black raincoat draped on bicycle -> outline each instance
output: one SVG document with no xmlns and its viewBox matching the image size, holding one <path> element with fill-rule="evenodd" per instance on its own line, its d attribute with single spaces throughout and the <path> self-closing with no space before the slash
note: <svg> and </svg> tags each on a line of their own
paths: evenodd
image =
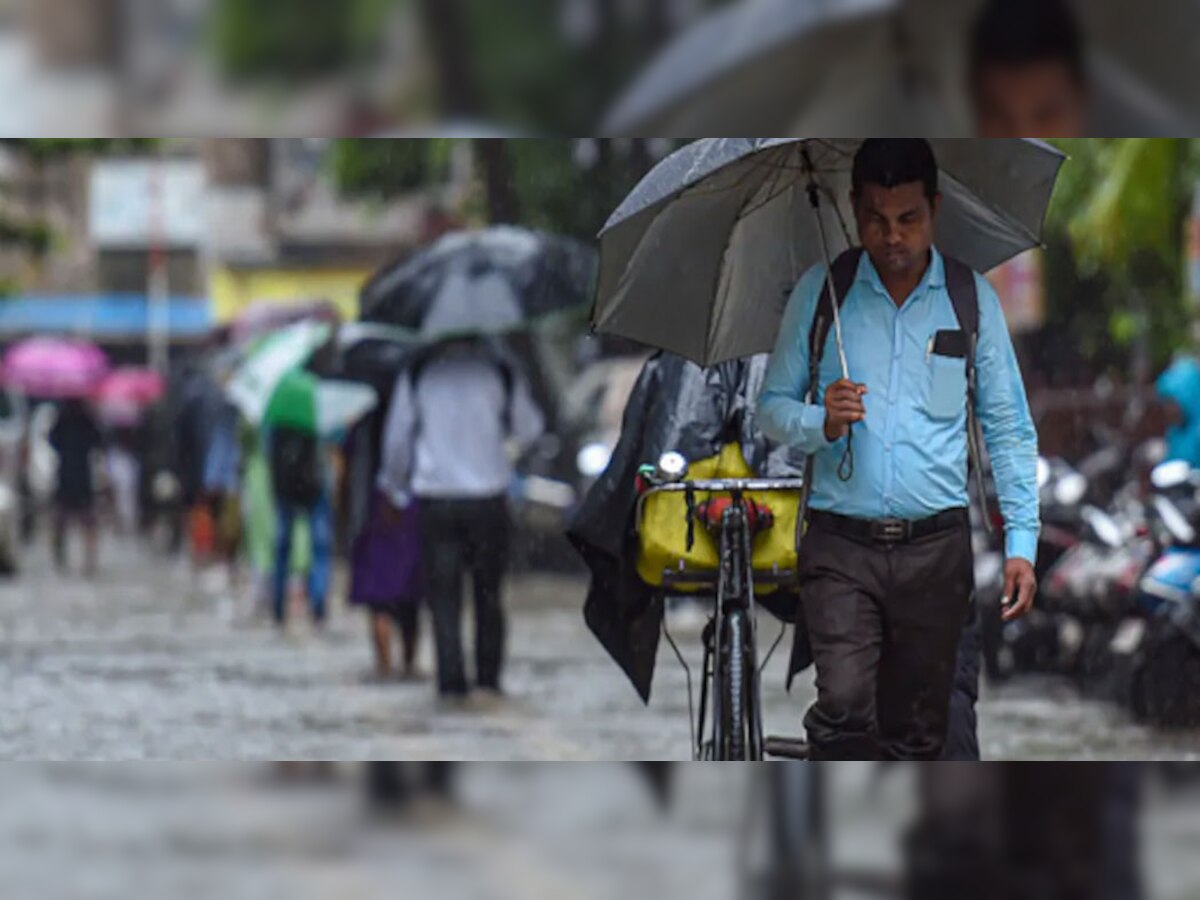
<svg viewBox="0 0 1200 900">
<path fill-rule="evenodd" d="M 669 353 L 659 353 L 647 362 L 633 390 L 625 410 L 622 433 L 607 470 L 585 498 L 570 525 L 567 534 L 590 568 L 592 580 L 584 611 L 587 624 L 646 701 L 650 696 L 663 614 L 661 592 L 643 583 L 637 574 L 636 475 L 640 465 L 656 463 L 663 453 L 676 450 L 692 462 L 716 456 L 726 444 L 739 443 L 747 464 L 762 478 L 797 478 L 803 474 L 804 456 L 800 451 L 768 441 L 755 425 L 755 405 L 766 369 L 766 355 L 724 363 L 705 369 Z M 796 598 L 777 594 L 759 599 L 773 614 L 792 621 Z"/>
</svg>

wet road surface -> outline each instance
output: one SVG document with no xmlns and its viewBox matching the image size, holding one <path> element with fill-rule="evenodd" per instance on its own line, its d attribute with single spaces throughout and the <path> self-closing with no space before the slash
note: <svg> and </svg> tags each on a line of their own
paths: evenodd
<svg viewBox="0 0 1200 900">
<path fill-rule="evenodd" d="M 420 799 L 405 811 L 385 819 L 369 812 L 357 766 L 342 764 L 324 781 L 283 780 L 267 764 L 81 764 L 0 766 L 0 867 L 5 873 L 5 897 L 105 900 L 138 896 L 193 898 L 387 898 L 419 890 L 422 896 L 501 900 L 624 900 L 646 897 L 687 897 L 691 900 L 757 900 L 739 889 L 753 876 L 755 854 L 743 839 L 761 813 L 750 782 L 764 770 L 715 764 L 677 768 L 675 801 L 665 810 L 657 805 L 631 767 L 612 764 L 581 766 L 478 764 L 460 769 L 450 800 Z M 892 882 L 903 866 L 899 837 L 914 819 L 914 767 L 881 771 L 869 764 L 848 763 L 825 767 L 833 872 L 873 873 Z M 1151 782 L 1145 792 L 1140 851 L 1150 900 L 1189 900 L 1200 894 L 1200 861 L 1194 851 L 1200 832 L 1200 793 L 1193 787 L 1181 791 Z M 833 900 L 864 900 L 869 895 L 837 889 Z"/>
<path fill-rule="evenodd" d="M 509 584 L 511 660 L 506 674 L 508 698 L 449 709 L 436 702 L 430 684 L 370 684 L 366 625 L 359 613 L 336 607 L 327 634 L 316 634 L 298 619 L 286 636 L 252 614 L 250 601 L 225 597 L 181 562 L 164 560 L 134 545 L 108 540 L 105 567 L 96 583 L 52 573 L 41 548 L 34 548 L 20 579 L 0 584 L 0 759 L 318 759 L 419 758 L 492 760 L 685 759 L 689 752 L 686 678 L 664 641 L 652 702 L 646 709 L 585 627 L 580 614 L 584 584 L 573 578 L 525 575 Z M 1067 684 L 1029 680 L 984 695 L 979 713 L 985 756 L 994 759 L 1200 759 L 1200 734 L 1158 734 L 1135 726 L 1107 704 L 1082 700 Z M 800 678 L 790 697 L 783 688 L 790 634 L 763 675 L 767 731 L 793 735 L 813 694 L 810 679 Z M 671 616 L 674 637 L 698 668 L 700 617 L 684 613 Z M 764 651 L 777 632 L 773 621 L 764 617 L 760 630 Z M 433 670 L 427 627 L 421 665 Z"/>
</svg>

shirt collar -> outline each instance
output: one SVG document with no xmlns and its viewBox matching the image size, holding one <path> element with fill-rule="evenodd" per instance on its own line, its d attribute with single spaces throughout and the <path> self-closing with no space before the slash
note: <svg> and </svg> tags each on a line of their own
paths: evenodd
<svg viewBox="0 0 1200 900">
<path fill-rule="evenodd" d="M 918 296 L 931 289 L 940 289 L 945 288 L 945 270 L 943 257 L 936 247 L 931 247 L 931 260 L 913 296 Z M 890 296 L 868 254 L 864 251 L 861 258 L 856 276 L 856 281 L 866 283 L 885 296 Z"/>
</svg>

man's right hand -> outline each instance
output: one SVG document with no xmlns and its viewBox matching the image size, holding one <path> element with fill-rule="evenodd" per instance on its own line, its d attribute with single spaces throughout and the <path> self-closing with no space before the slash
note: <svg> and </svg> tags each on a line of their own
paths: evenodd
<svg viewBox="0 0 1200 900">
<path fill-rule="evenodd" d="M 833 442 L 846 435 L 851 424 L 861 421 L 865 418 L 865 407 L 861 398 L 867 393 L 866 385 L 856 383 L 845 378 L 828 386 L 824 399 L 826 418 L 824 430 L 828 441 Z"/>
</svg>

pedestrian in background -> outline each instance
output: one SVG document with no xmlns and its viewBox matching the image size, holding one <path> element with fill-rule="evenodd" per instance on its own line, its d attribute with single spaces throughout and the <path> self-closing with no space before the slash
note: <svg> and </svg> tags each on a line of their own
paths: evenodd
<svg viewBox="0 0 1200 900">
<path fill-rule="evenodd" d="M 50 433 L 49 440 L 59 459 L 56 493 L 56 512 L 54 526 L 54 559 L 59 571 L 65 571 L 67 530 L 70 524 L 78 524 L 85 535 L 86 551 L 85 571 L 88 577 L 94 577 L 98 567 L 98 542 L 95 506 L 95 455 L 103 449 L 103 439 L 96 421 L 82 400 L 71 398 L 62 404 L 57 421 Z"/>
<path fill-rule="evenodd" d="M 132 535 L 137 532 L 141 521 L 140 496 L 141 464 L 137 454 L 135 429 L 131 426 L 114 429 L 107 455 L 108 476 L 113 489 L 113 495 L 117 524 L 121 533 L 125 535 Z"/>
<path fill-rule="evenodd" d="M 514 460 L 543 434 L 544 421 L 521 367 L 504 348 L 485 339 L 445 343 L 398 376 L 386 425 L 379 488 L 399 513 L 407 515 L 415 500 L 419 510 L 423 562 L 437 650 L 437 688 L 443 699 L 463 698 L 470 692 L 461 644 L 463 575 L 471 575 L 475 614 L 475 687 L 490 692 L 500 692 L 506 638 L 502 594 L 511 530 L 506 497 L 514 478 Z"/>
<path fill-rule="evenodd" d="M 1195 358 L 1184 356 L 1174 361 L 1162 374 L 1156 382 L 1156 392 L 1160 401 L 1164 404 L 1169 425 L 1166 435 L 1166 459 L 1185 461 L 1195 468 L 1200 466 L 1200 363 Z"/>
<path fill-rule="evenodd" d="M 374 662 L 374 679 L 385 680 L 392 678 L 396 671 L 392 662 L 393 631 L 400 637 L 400 675 L 406 679 L 416 678 L 420 627 L 420 607 L 424 597 L 418 514 L 415 504 L 403 511 L 396 510 L 376 485 L 382 448 L 384 416 L 379 410 L 354 428 L 347 443 L 348 468 L 347 485 L 348 526 L 351 537 L 352 566 L 350 604 L 367 609 Z"/>
<path fill-rule="evenodd" d="M 272 587 L 274 618 L 281 627 L 286 624 L 288 593 L 291 572 L 294 529 L 298 521 L 307 521 L 311 544 L 311 553 L 307 575 L 307 595 L 314 623 L 320 627 L 326 622 L 327 602 L 333 563 L 333 516 L 329 487 L 330 478 L 322 444 L 316 434 L 290 427 L 270 428 L 266 437 L 277 516 L 277 525 Z"/>
<path fill-rule="evenodd" d="M 211 519 L 212 535 L 212 558 L 224 566 L 229 587 L 234 589 L 238 582 L 238 570 L 242 541 L 242 520 L 240 494 L 242 467 L 241 421 L 237 409 L 229 402 L 221 402 L 213 415 L 204 458 L 203 475 L 203 499 Z"/>
</svg>

